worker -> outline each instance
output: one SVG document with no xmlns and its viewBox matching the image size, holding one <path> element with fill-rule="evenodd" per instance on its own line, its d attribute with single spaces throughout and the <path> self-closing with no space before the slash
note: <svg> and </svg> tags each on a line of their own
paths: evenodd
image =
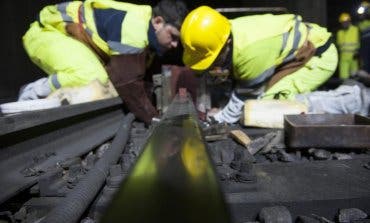
<svg viewBox="0 0 370 223">
<path fill-rule="evenodd" d="M 341 13 L 339 17 L 339 22 L 342 28 L 337 32 L 336 40 L 339 52 L 339 76 L 341 79 L 345 79 L 349 78 L 351 74 L 353 74 L 358 71 L 358 51 L 360 46 L 359 29 L 351 23 L 351 16 L 347 13 Z"/>
<path fill-rule="evenodd" d="M 360 5 L 357 11 L 358 16 L 360 21 L 359 20 L 358 27 L 359 28 L 361 35 L 361 43 L 360 41 L 361 46 L 360 49 L 361 69 L 365 70 L 368 73 L 370 73 L 370 10 L 369 12 L 370 3 L 366 1 L 363 1 Z"/>
<path fill-rule="evenodd" d="M 146 72 L 146 67 L 155 54 L 160 56 L 168 50 L 177 47 L 179 43 L 180 29 L 183 20 L 187 13 L 187 8 L 184 2 L 179 0 L 162 0 L 154 7 L 147 5 L 139 5 L 109 0 L 87 0 L 83 1 L 73 1 L 47 6 L 41 10 L 37 21 L 33 22 L 23 38 L 24 47 L 31 60 L 49 75 L 25 86 L 20 93 L 19 100 L 37 99 L 47 97 L 51 92 L 63 87 L 83 86 L 96 79 L 105 84 L 109 78 L 124 103 L 135 116 L 146 123 L 150 123 L 152 118 L 156 116 L 157 112 L 146 92 L 143 79 Z"/>
<path fill-rule="evenodd" d="M 240 117 L 245 100 L 249 98 L 270 99 L 290 99 L 294 100 L 296 95 L 313 91 L 332 76 L 337 67 L 338 57 L 336 47 L 331 41 L 331 34 L 326 29 L 315 24 L 302 22 L 301 16 L 291 14 L 277 15 L 270 14 L 247 16 L 229 20 L 218 12 L 207 6 L 201 6 L 189 13 L 183 23 L 181 30 L 181 39 L 184 49 L 183 62 L 192 69 L 199 73 L 206 72 L 212 76 L 221 79 L 232 78 L 236 83 L 236 89 L 232 92 L 230 100 L 222 110 L 210 112 L 215 121 L 230 123 L 236 122 Z M 238 88 L 243 88 L 247 94 L 238 93 Z"/>
</svg>

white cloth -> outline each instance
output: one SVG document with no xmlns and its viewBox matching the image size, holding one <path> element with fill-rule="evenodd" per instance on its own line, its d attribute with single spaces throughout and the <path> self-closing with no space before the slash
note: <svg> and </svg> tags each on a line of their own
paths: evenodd
<svg viewBox="0 0 370 223">
<path fill-rule="evenodd" d="M 48 78 L 44 77 L 26 85 L 27 86 L 22 87 L 19 94 L 18 101 L 21 101 L 39 99 L 46 98 L 51 92 L 51 88 L 48 82 Z"/>
<path fill-rule="evenodd" d="M 221 111 L 217 113 L 213 116 L 216 121 L 220 123 L 233 123 L 237 122 L 240 118 L 244 106 L 244 102 L 238 98 L 235 94 L 235 92 L 233 92 L 230 99 L 228 103 Z"/>
</svg>

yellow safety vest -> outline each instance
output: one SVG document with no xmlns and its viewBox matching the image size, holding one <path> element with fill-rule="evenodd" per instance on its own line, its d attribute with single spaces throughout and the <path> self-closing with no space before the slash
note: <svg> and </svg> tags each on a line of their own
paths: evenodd
<svg viewBox="0 0 370 223">
<path fill-rule="evenodd" d="M 360 44 L 359 35 L 359 29 L 355 26 L 351 25 L 347 28 L 349 29 L 342 29 L 338 31 L 337 36 L 337 44 L 340 52 L 343 53 L 348 53 L 352 55 L 354 53 L 356 53 L 359 48 Z"/>
<path fill-rule="evenodd" d="M 304 24 L 300 16 L 291 14 L 279 15 L 266 14 L 264 15 L 246 16 L 231 20 L 233 41 L 233 72 L 234 78 L 238 80 L 247 81 L 245 86 L 251 86 L 262 83 L 274 74 L 276 67 L 283 63 L 289 62 L 293 60 L 298 50 L 304 43 L 308 39 L 317 47 L 325 44 L 331 35 L 326 29 L 314 24 Z"/>
<path fill-rule="evenodd" d="M 148 46 L 148 33 L 149 25 L 152 14 L 152 8 L 147 5 L 139 5 L 109 0 L 87 0 L 83 2 L 79 1 L 67 2 L 45 7 L 40 13 L 39 18 L 39 22 L 44 26 L 49 26 L 55 28 L 61 32 L 66 33 L 65 27 L 67 23 L 78 23 L 90 36 L 95 44 L 108 55 L 133 54 L 142 52 L 144 48 Z"/>
</svg>

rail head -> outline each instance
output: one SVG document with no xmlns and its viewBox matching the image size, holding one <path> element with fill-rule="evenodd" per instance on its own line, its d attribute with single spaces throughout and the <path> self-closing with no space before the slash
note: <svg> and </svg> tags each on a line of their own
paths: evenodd
<svg viewBox="0 0 370 223">
<path fill-rule="evenodd" d="M 189 222 L 230 222 L 229 212 L 224 199 L 213 164 L 208 154 L 197 117 L 194 113 L 194 106 L 189 98 L 185 98 L 180 95 L 171 103 L 166 113 L 160 122 L 154 128 L 144 147 L 143 151 L 125 179 L 104 216 L 101 222 L 113 223 L 119 222 L 123 219 L 128 222 Z"/>
<path fill-rule="evenodd" d="M 50 109 L 41 110 L 25 112 L 0 117 L 0 136 L 14 132 L 30 128 L 44 124 L 76 116 L 81 115 L 99 110 L 110 109 L 121 109 L 122 101 L 120 98 L 116 97 L 115 98 L 107 99 L 91 102 L 72 105 L 68 105 Z"/>
</svg>

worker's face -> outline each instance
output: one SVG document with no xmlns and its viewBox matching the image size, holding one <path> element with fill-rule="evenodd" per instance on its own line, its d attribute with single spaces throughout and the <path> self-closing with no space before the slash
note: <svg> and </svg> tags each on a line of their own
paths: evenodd
<svg viewBox="0 0 370 223">
<path fill-rule="evenodd" d="M 209 69 L 208 72 L 211 77 L 215 79 L 215 83 L 216 82 L 220 83 L 226 81 L 228 77 L 230 74 L 229 65 L 231 65 L 227 63 L 227 58 L 231 49 L 231 45 L 230 44 L 231 40 L 229 39 Z"/>
<path fill-rule="evenodd" d="M 230 75 L 229 69 L 224 69 L 221 67 L 214 67 L 213 69 L 208 71 L 210 78 L 209 80 L 214 84 L 219 84 L 223 83 L 227 80 L 229 75 Z"/>
<path fill-rule="evenodd" d="M 165 22 L 162 17 L 158 16 L 154 18 L 153 19 L 153 25 L 156 33 L 157 39 L 163 51 L 166 51 L 170 49 L 175 48 L 178 46 L 180 37 L 180 31 L 174 26 Z"/>
<path fill-rule="evenodd" d="M 346 22 L 342 22 L 341 24 L 344 29 L 348 29 L 351 23 L 350 21 L 344 21 Z"/>
</svg>

